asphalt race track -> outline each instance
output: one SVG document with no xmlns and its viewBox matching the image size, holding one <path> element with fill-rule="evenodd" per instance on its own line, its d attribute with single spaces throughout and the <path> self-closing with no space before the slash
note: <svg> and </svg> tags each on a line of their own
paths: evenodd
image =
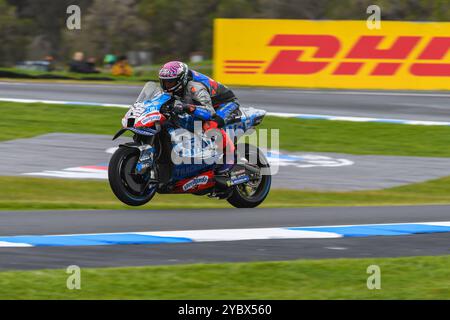
<svg viewBox="0 0 450 320">
<path fill-rule="evenodd" d="M 130 266 L 168 264 L 280 260 L 305 258 L 378 257 L 450 254 L 450 233 L 441 233 L 389 236 L 374 236 L 361 238 L 256 240 L 173 244 L 89 246 L 58 247 L 0 248 L 0 269 L 21 269 L 64 268 L 73 264 L 85 267 Z M 262 209 L 240 210 L 235 209 L 205 210 L 130 211 L 0 211 L 0 236 L 17 235 L 45 235 L 56 234 L 158 231 L 179 230 L 247 228 L 360 224 L 441 221 L 449 220 L 450 206 L 407 206 L 403 207 L 341 207 L 286 209 Z"/>
<path fill-rule="evenodd" d="M 396 92 L 332 90 L 296 90 L 240 88 L 234 88 L 235 92 L 243 106 L 251 106 L 261 108 L 271 112 L 298 113 L 340 116 L 372 117 L 415 120 L 450 121 L 450 92 Z M 66 101 L 73 101 L 97 103 L 133 104 L 143 86 L 81 84 L 5 82 L 0 82 L 0 98 L 40 99 Z"/>
<path fill-rule="evenodd" d="M 0 270 L 20 269 L 63 268 L 73 264 L 83 267 L 102 267 L 224 262 L 285 260 L 291 259 L 388 257 L 450 254 L 450 231 L 404 235 L 305 239 L 275 239 L 179 243 L 43 247 L 7 247 L 9 243 L 0 241 Z M 297 227 L 400 223 L 445 222 L 450 228 L 450 206 L 396 206 L 392 207 L 339 207 L 272 209 L 167 210 L 149 211 L 142 210 L 110 211 L 95 210 L 61 211 L 0 211 L 0 237 L 31 235 L 57 235 L 99 233 L 147 232 L 191 230 Z M 385 188 L 450 175 L 450 159 L 402 157 L 361 156 L 318 153 L 310 154 L 282 153 L 284 164 L 280 166 L 280 174 L 274 177 L 274 187 L 311 188 L 326 190 L 352 190 Z M 274 112 L 318 114 L 327 115 L 439 121 L 450 121 L 450 94 L 443 92 L 402 92 L 307 90 L 279 90 L 236 88 L 235 92 L 243 105 L 259 107 Z M 49 173 L 71 175 L 75 173 L 96 174 L 98 179 L 105 173 L 96 171 L 110 159 L 106 149 L 114 147 L 109 137 L 52 134 L 33 138 L 0 143 L 0 175 L 22 175 L 26 173 L 46 177 Z M 142 86 L 42 83 L 0 82 L 0 98 L 34 99 L 123 104 L 133 103 Z M 61 155 L 53 163 L 44 156 L 57 152 Z M 11 162 L 15 164 L 16 171 L 12 170 Z M 296 183 L 292 180 L 294 170 Z M 28 157 L 22 151 L 27 149 Z"/>
</svg>

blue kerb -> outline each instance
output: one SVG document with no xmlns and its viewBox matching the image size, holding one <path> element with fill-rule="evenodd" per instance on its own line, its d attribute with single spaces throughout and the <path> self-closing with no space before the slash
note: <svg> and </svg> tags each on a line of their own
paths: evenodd
<svg viewBox="0 0 450 320">
<path fill-rule="evenodd" d="M 450 226 L 440 226 L 420 224 L 394 224 L 390 225 L 367 225 L 349 226 L 309 227 L 287 228 L 290 230 L 299 230 L 310 231 L 327 232 L 336 233 L 346 237 L 354 237 L 377 236 L 388 236 L 403 235 L 425 233 L 450 232 Z"/>
<path fill-rule="evenodd" d="M 37 236 L 22 236 L 0 237 L 0 241 L 15 243 L 25 243 L 34 246 L 78 246 L 101 245 L 112 245 L 135 244 L 152 244 L 175 243 L 181 243 L 192 242 L 192 239 L 179 237 L 166 237 L 147 235 L 134 234 L 130 233 L 131 234 L 103 234 L 79 235 L 45 236 L 47 235 Z"/>
</svg>

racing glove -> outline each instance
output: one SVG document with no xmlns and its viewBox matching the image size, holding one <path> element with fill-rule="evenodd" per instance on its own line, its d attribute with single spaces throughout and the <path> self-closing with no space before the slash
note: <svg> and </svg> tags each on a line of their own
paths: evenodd
<svg viewBox="0 0 450 320">
<path fill-rule="evenodd" d="M 174 113 L 178 114 L 187 113 L 191 114 L 192 113 L 196 110 L 195 105 L 189 104 L 185 104 L 181 102 L 178 102 L 174 104 L 173 109 Z"/>
</svg>

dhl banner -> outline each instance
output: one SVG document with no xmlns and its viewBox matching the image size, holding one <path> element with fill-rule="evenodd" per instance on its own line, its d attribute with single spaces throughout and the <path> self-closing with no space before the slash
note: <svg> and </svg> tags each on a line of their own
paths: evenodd
<svg viewBox="0 0 450 320">
<path fill-rule="evenodd" d="M 214 75 L 217 80 L 226 84 L 243 85 L 318 88 L 375 89 L 443 89 L 450 90 L 450 23 L 401 22 L 381 21 L 381 29 L 371 30 L 366 26 L 366 21 L 318 21 L 296 20 L 234 19 L 216 19 L 214 30 Z"/>
</svg>

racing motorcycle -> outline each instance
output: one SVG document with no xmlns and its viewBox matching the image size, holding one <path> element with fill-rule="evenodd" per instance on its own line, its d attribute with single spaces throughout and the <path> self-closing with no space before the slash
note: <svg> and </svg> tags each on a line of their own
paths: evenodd
<svg viewBox="0 0 450 320">
<path fill-rule="evenodd" d="M 109 162 L 108 177 L 111 188 L 116 197 L 127 205 L 136 206 L 144 205 L 151 200 L 156 193 L 165 194 L 181 194 L 206 195 L 213 198 L 224 199 L 237 208 L 252 208 L 262 203 L 269 193 L 271 182 L 270 168 L 268 160 L 259 148 L 249 143 L 237 143 L 239 138 L 259 124 L 265 116 L 265 111 L 253 108 L 239 108 L 223 128 L 229 132 L 238 133 L 233 136 L 236 151 L 233 168 L 223 174 L 217 174 L 217 168 L 223 164 L 224 153 L 216 138 L 203 133 L 199 134 L 193 129 L 198 122 L 189 114 L 178 114 L 173 111 L 173 106 L 176 100 L 172 95 L 163 92 L 157 83 L 148 82 L 142 90 L 138 98 L 122 119 L 122 128 L 114 136 L 113 141 L 126 132 L 131 132 L 133 141 L 119 145 Z"/>
</svg>

